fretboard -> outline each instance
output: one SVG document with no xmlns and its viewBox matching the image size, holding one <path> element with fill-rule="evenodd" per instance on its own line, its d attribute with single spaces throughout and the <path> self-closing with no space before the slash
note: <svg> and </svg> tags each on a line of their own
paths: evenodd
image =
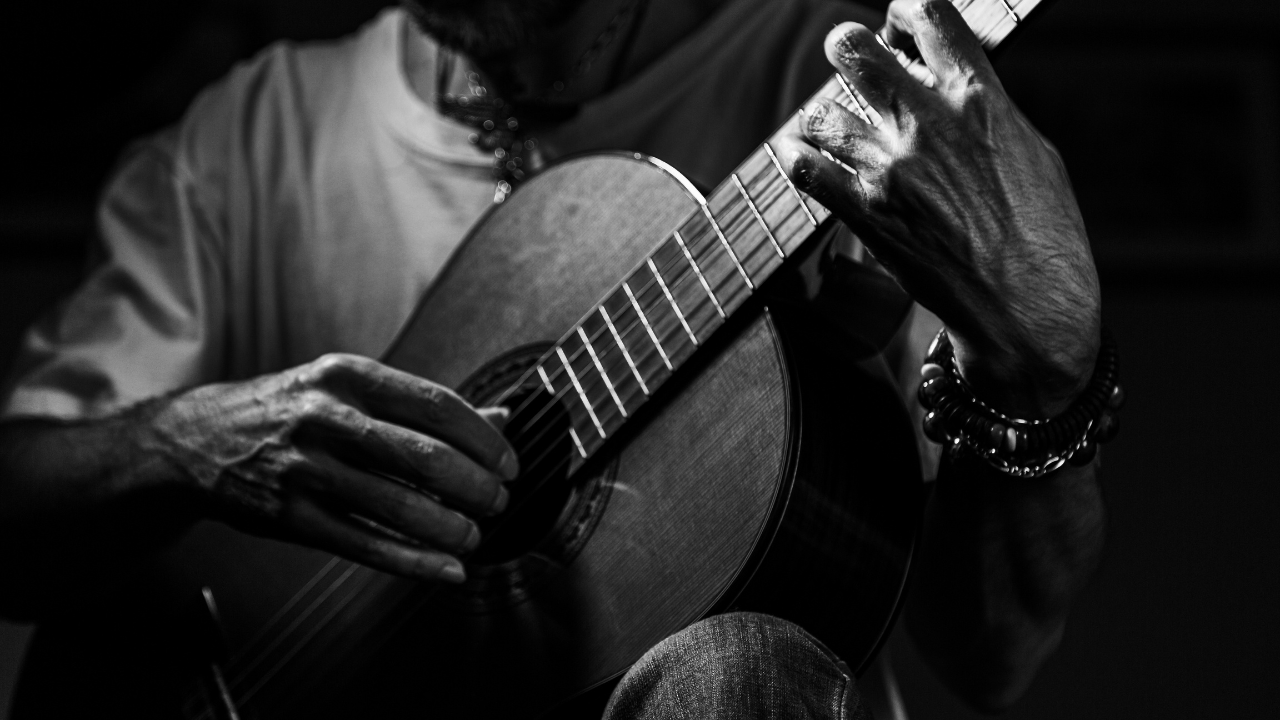
<svg viewBox="0 0 1280 720">
<path fill-rule="evenodd" d="M 568 409 L 571 425 L 569 432 L 577 456 L 574 468 L 593 455 L 690 359 L 815 232 L 832 213 L 789 181 L 775 152 L 778 136 L 797 121 L 794 115 L 723 182 L 629 274 L 546 354 L 521 384 L 535 380 Z M 952 0 L 988 50 L 1006 39 L 1042 0 Z M 879 122 L 874 110 L 836 74 L 812 98 L 830 98 L 871 123 Z M 923 64 L 895 51 L 900 61 L 919 80 L 932 85 L 932 77 Z"/>
</svg>

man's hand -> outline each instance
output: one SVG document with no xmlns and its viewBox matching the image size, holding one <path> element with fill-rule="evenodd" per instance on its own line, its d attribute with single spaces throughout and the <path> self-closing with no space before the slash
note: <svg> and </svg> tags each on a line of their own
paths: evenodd
<svg viewBox="0 0 1280 720">
<path fill-rule="evenodd" d="M 957 10 L 946 0 L 896 0 L 889 8 L 884 40 L 912 56 L 921 58 L 937 79 L 932 89 L 914 80 L 869 29 L 851 22 L 837 27 L 826 37 L 828 59 L 880 116 L 873 126 L 831 101 L 814 102 L 802 111 L 800 133 L 790 137 L 783 153 L 797 184 L 839 215 L 920 303 L 936 313 L 948 326 L 962 372 L 983 398 L 1013 415 L 1050 416 L 1066 408 L 1090 378 L 1099 343 L 1100 292 L 1084 226 L 1061 159 L 1010 102 L 977 40 Z"/>
<path fill-rule="evenodd" d="M 359 356 L 329 355 L 301 367 L 243 382 L 204 386 L 164 401 L 143 433 L 144 451 L 162 456 L 196 482 L 212 514 L 241 529 L 322 548 L 370 566 L 404 576 L 460 582 L 466 577 L 456 555 L 476 548 L 481 536 L 470 517 L 501 513 L 509 498 L 503 483 L 517 474 L 517 457 L 494 423 L 506 420 L 501 410 L 477 411 L 446 388 Z M 410 539 L 405 543 L 351 517 L 373 521 Z"/>
</svg>

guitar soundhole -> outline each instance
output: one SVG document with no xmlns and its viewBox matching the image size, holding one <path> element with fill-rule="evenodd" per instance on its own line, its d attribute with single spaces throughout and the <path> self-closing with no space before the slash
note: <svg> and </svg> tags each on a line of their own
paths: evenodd
<svg viewBox="0 0 1280 720">
<path fill-rule="evenodd" d="M 567 410 L 540 387 L 522 389 L 509 403 L 515 411 L 509 420 L 506 435 L 518 451 L 521 467 L 521 476 L 507 486 L 511 496 L 507 511 L 501 515 L 481 522 L 482 544 L 469 560 L 475 564 L 496 565 L 519 557 L 529 552 L 554 529 L 571 495 L 567 475 L 572 449 L 568 435 L 569 419 Z"/>
<path fill-rule="evenodd" d="M 577 455 L 569 435 L 570 417 L 560 400 L 549 395 L 534 376 L 502 403 L 513 410 L 504 432 L 519 453 L 521 476 L 507 485 L 511 498 L 504 514 L 480 522 L 483 540 L 479 549 L 466 559 L 469 580 L 454 594 L 454 600 L 479 613 L 526 600 L 541 580 L 568 566 L 586 543 L 604 511 L 617 470 L 617 460 L 588 476 L 569 477 L 570 463 Z M 548 343 L 518 348 L 487 364 L 459 388 L 460 394 L 477 407 L 492 405 L 534 365 L 552 345 Z"/>
</svg>

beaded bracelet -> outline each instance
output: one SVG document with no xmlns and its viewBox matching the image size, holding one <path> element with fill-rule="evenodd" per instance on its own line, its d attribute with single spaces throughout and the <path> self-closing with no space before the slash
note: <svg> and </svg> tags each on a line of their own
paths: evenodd
<svg viewBox="0 0 1280 720">
<path fill-rule="evenodd" d="M 917 393 L 922 406 L 929 410 L 923 422 L 923 429 L 929 439 L 955 452 L 967 450 L 981 457 L 998 470 L 1015 477 L 1036 478 L 1058 469 L 1067 462 L 1079 466 L 1088 464 L 1096 454 L 1098 444 L 1109 442 L 1119 431 L 1118 413 L 1124 401 L 1124 393 L 1118 381 L 1118 353 L 1114 339 L 1104 328 L 1101 347 L 1089 385 L 1065 412 L 1051 419 L 1028 420 L 1009 417 L 979 400 L 961 375 L 955 361 L 953 347 L 944 327 L 933 341 L 921 371 L 924 379 Z"/>
</svg>

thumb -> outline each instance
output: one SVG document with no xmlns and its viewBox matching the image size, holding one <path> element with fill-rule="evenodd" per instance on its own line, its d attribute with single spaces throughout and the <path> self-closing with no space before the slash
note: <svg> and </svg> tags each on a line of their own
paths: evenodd
<svg viewBox="0 0 1280 720">
<path fill-rule="evenodd" d="M 500 431 L 504 430 L 512 411 L 508 408 L 499 406 L 478 409 L 478 413 L 494 427 Z"/>
</svg>

